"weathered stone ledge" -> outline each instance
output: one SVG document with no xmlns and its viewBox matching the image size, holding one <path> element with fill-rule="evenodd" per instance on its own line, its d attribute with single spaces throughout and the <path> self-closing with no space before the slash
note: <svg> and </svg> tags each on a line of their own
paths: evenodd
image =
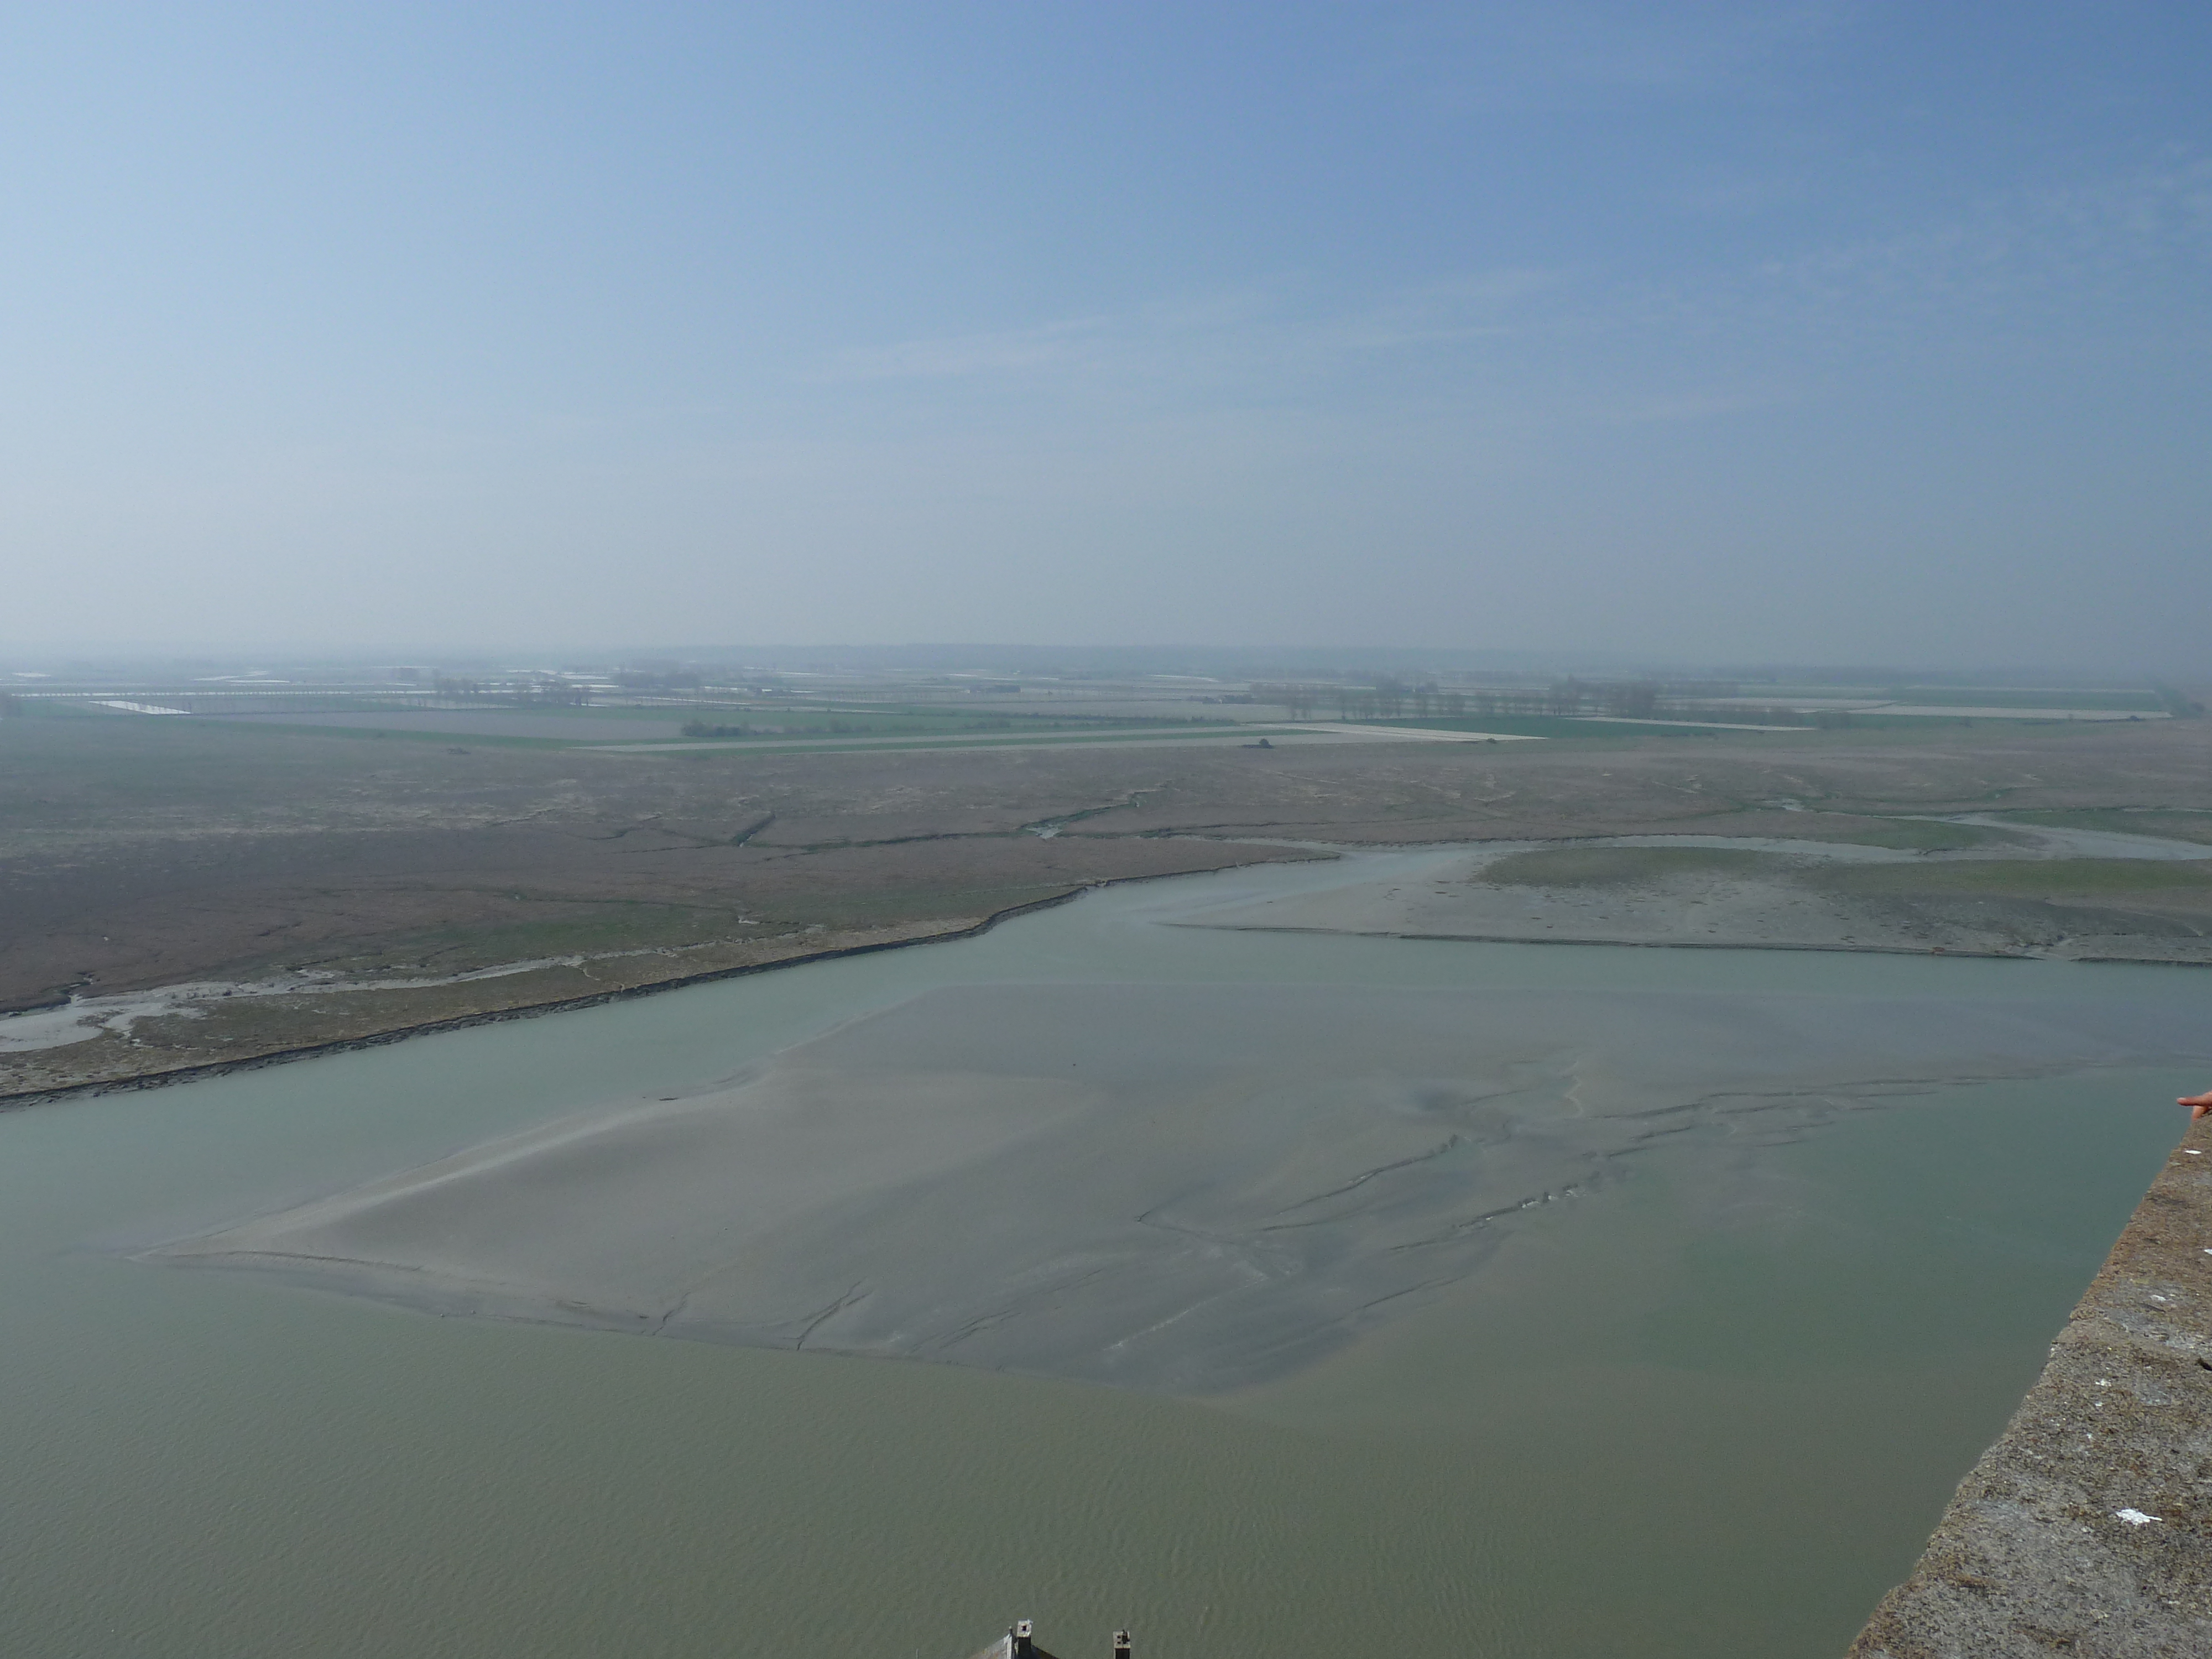
<svg viewBox="0 0 2212 1659">
<path fill-rule="evenodd" d="M 2212 1653 L 2212 1119 L 2197 1121 L 2168 1159 L 2053 1346 L 2049 1364 L 2011 1421 L 1959 1487 L 1912 1575 L 1886 1597 L 1850 1650 L 1850 1659 L 2046 1659 L 2053 1653 L 2113 1659 L 2197 1659 Z"/>
</svg>

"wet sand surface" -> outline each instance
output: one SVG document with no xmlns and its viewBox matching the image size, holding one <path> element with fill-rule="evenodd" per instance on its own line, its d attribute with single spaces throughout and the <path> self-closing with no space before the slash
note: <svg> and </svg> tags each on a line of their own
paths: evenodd
<svg viewBox="0 0 2212 1659">
<path fill-rule="evenodd" d="M 1395 874 L 1316 893 L 1297 893 L 1209 911 L 1187 919 L 1186 926 L 1453 939 L 1602 944 L 1699 945 L 1739 948 L 1929 949 L 1924 927 L 1876 916 L 1790 880 L 1795 871 L 1834 861 L 1905 862 L 1911 855 L 1847 846 L 1832 848 L 1713 838 L 1676 837 L 1669 846 L 1732 854 L 1737 861 L 1654 875 L 1645 879 L 1556 885 L 1493 880 L 1492 869 L 1537 844 L 1509 843 L 1474 850 L 1416 878 Z M 1644 845 L 1635 841 L 1608 841 L 1591 846 Z"/>
<path fill-rule="evenodd" d="M 2175 1134 L 2172 1098 L 2203 1066 L 2203 982 L 2163 969 L 1849 954 L 1574 950 L 1160 926 L 1205 909 L 1376 879 L 1425 880 L 1454 854 L 1406 852 L 1101 891 L 959 945 L 857 957 L 177 1086 L 0 1115 L 0 1651 L 67 1659 L 712 1657 L 801 1647 L 952 1659 L 1020 1615 L 1079 1651 L 1126 1625 L 1152 1659 L 1318 1658 L 1377 1644 L 1519 1659 L 1832 1659 L 1911 1565 L 1954 1484 L 1998 1431 Z M 582 1327 L 700 1282 L 715 1297 L 765 1285 L 825 1307 L 861 1276 L 823 1273 L 822 1292 L 690 1202 L 657 1216 L 635 1201 L 709 1171 L 753 1195 L 792 1256 L 857 1211 L 877 1277 L 846 1334 L 865 1355 L 958 1322 L 938 1304 L 1015 1308 L 1007 1337 L 981 1328 L 932 1364 L 713 1341 L 647 1340 Z M 142 1265 L 148 1249 L 255 1229 L 262 1243 L 313 1214 L 374 1255 L 481 1273 L 521 1317 L 426 1317 L 387 1285 Z M 1232 1345 L 1149 1346 L 1113 1388 L 1012 1372 L 1092 1360 L 1153 1308 L 1159 1249 L 1194 1263 L 1295 1264 L 1218 1299 Z M 497 1146 L 542 1166 L 474 1226 L 421 1172 L 487 1179 Z M 1030 1271 L 1087 1250 L 1121 1300 L 1065 1280 L 1071 1314 L 1018 1301 Z M 947 1138 L 902 1171 L 889 1078 Z M 1463 1276 L 1365 1307 L 1423 1255 Z M 842 1126 L 825 1164 L 793 1120 L 805 1098 Z M 1195 1235 L 1168 1244 L 1127 1231 L 1147 1204 Z M 1311 1317 L 1322 1339 L 1286 1354 L 1260 1340 Z M 580 1285 L 604 1305 L 550 1316 L 543 1293 Z M 1912 1065 L 1890 1076 L 1858 1042 L 1894 1043 Z M 1151 1112 L 1188 1122 L 1156 1156 Z M 1476 1245 L 1424 1244 L 1472 1217 Z M 635 1170 L 591 1146 L 630 1139 Z"/>
<path fill-rule="evenodd" d="M 1490 1255 L 1504 1221 L 1538 1206 L 1587 1200 L 1655 1143 L 1702 1128 L 1747 1147 L 1782 1143 L 1852 1107 L 1964 1083 L 2212 1054 L 2203 1025 L 2171 1007 L 2024 1001 L 1991 1008 L 1872 998 L 1321 987 L 990 984 L 940 988 L 790 1050 L 726 1085 L 673 1099 L 621 1102 L 154 1254 L 166 1263 L 259 1269 L 443 1311 L 760 1346 L 927 1359 L 1176 1394 L 1211 1394 L 1277 1380 L 1459 1284 Z"/>
</svg>

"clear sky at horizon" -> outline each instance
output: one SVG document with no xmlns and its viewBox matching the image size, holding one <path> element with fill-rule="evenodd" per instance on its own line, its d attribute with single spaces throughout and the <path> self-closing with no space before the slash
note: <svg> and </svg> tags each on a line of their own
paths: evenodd
<svg viewBox="0 0 2212 1659">
<path fill-rule="evenodd" d="M 2 646 L 993 640 L 1595 650 L 1655 659 L 2189 667 L 2211 606 L 2212 9 L 2198 3 L 775 5 L 108 5 L 95 2 L 0 16 Z"/>
</svg>

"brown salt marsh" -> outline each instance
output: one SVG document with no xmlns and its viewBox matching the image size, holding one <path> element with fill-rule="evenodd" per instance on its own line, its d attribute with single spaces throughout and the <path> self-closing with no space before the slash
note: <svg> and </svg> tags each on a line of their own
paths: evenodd
<svg viewBox="0 0 2212 1659">
<path fill-rule="evenodd" d="M 958 933 L 1002 910 L 1116 879 L 1316 856 L 1294 844 L 1480 843 L 1658 832 L 1929 848 L 2034 829 L 2038 814 L 2156 830 L 2151 808 L 2186 829 L 2212 808 L 2206 721 L 1583 739 L 1488 745 L 1419 741 L 1258 751 L 1234 747 L 800 754 L 719 751 L 621 756 L 547 747 L 371 738 L 309 729 L 118 717 L 0 720 L 0 1010 L 194 982 L 311 974 L 398 983 L 556 957 L 568 960 L 532 975 L 361 996 L 261 1000 L 35 1053 L 0 1052 L 0 1097 L 236 1061 L 908 938 Z M 2196 922 L 2185 904 L 2104 904 L 2092 955 L 2174 960 Z M 1914 933 L 1909 896 L 1882 900 L 1905 937 L 1923 949 L 1976 919 L 1937 895 L 1941 927 Z M 1760 943 L 1759 905 L 1726 930 L 1701 916 L 1682 937 Z M 2048 908 L 2015 915 L 2035 949 L 2054 931 Z M 1857 939 L 1857 919 L 1821 911 L 1827 936 Z M 1777 917 L 1777 941 L 1820 918 Z M 1975 814 L 1979 828 L 1929 822 Z"/>
</svg>

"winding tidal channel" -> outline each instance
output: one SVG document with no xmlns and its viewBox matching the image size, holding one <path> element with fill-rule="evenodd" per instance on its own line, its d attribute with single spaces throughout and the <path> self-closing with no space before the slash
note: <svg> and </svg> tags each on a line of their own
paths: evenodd
<svg viewBox="0 0 2212 1659">
<path fill-rule="evenodd" d="M 1836 1656 L 1915 1556 L 1952 1487 L 2002 1425 L 2179 1129 L 2172 1098 L 2212 1061 L 2211 981 L 2191 969 L 1829 952 L 1499 944 L 1255 924 L 1270 905 L 1429 882 L 1465 849 L 1380 853 L 1105 890 L 964 941 L 857 957 L 151 1091 L 58 1103 L 0 1118 L 0 1652 L 64 1657 L 580 1659 L 818 1651 L 955 1659 L 1023 1615 L 1071 1656 L 1129 1626 L 1149 1659 L 1407 1650 L 1523 1656 Z"/>
</svg>

